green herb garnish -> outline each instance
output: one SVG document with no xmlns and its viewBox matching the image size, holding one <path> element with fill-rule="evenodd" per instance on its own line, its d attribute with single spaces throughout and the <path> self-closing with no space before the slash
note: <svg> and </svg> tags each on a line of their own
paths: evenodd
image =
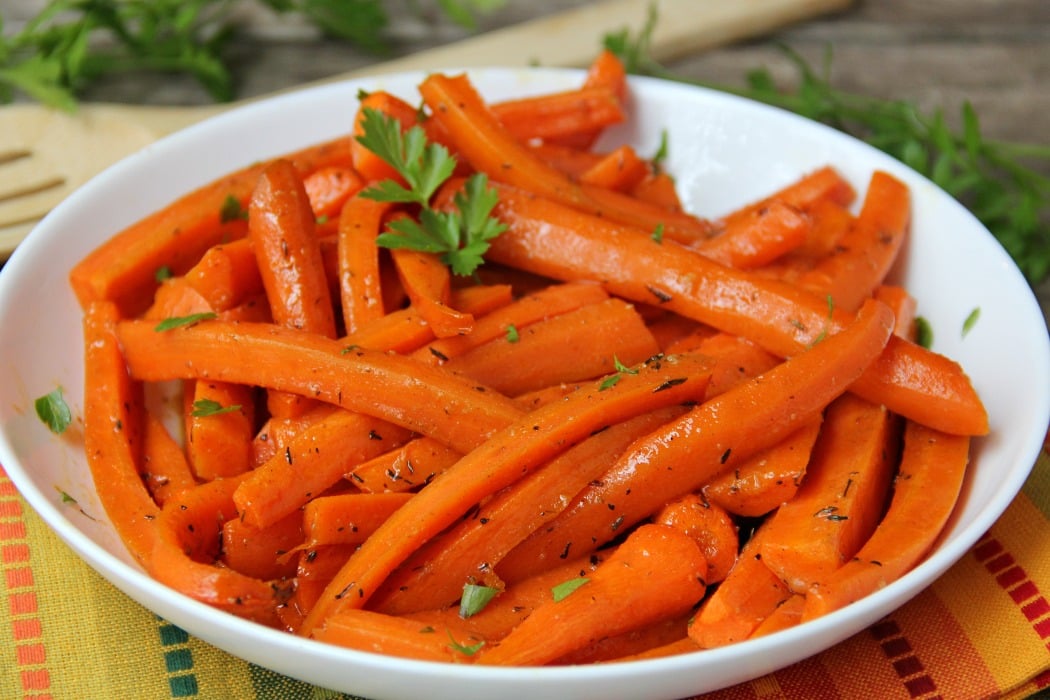
<svg viewBox="0 0 1050 700">
<path fill-rule="evenodd" d="M 961 334 L 964 337 L 971 331 L 978 321 L 980 314 L 980 307 L 975 307 L 966 318 L 963 323 Z"/>
<path fill-rule="evenodd" d="M 576 590 L 588 582 L 590 580 L 585 577 L 578 577 L 564 582 L 553 587 L 551 591 L 554 602 L 559 602 L 564 599 Z"/>
<path fill-rule="evenodd" d="M 238 220 L 248 220 L 248 211 L 242 207 L 241 202 L 234 196 L 230 193 L 224 200 L 220 210 L 220 219 L 221 223 L 227 223 Z"/>
<path fill-rule="evenodd" d="M 520 339 L 520 335 L 518 329 L 513 324 L 509 324 L 506 329 L 506 338 L 509 343 L 517 343 Z"/>
<path fill-rule="evenodd" d="M 243 407 L 239 404 L 236 404 L 228 406 L 224 406 L 218 402 L 210 399 L 200 399 L 194 401 L 191 412 L 191 416 L 196 417 L 206 417 L 239 411 Z"/>
<path fill-rule="evenodd" d="M 500 591 L 498 588 L 476 584 L 466 584 L 464 586 L 459 608 L 459 616 L 465 619 L 470 617 L 478 613 L 485 608 L 488 604 Z"/>
<path fill-rule="evenodd" d="M 35 400 L 34 405 L 37 415 L 48 427 L 53 433 L 60 434 L 67 429 L 72 420 L 71 410 L 65 400 L 61 386 Z"/>
<path fill-rule="evenodd" d="M 611 388 L 617 384 L 622 378 L 624 374 L 637 375 L 639 370 L 626 366 L 614 355 L 613 359 L 616 372 L 605 378 L 599 385 L 599 391 L 603 391 Z"/>
<path fill-rule="evenodd" d="M 154 331 L 162 332 L 181 327 L 186 327 L 194 325 L 200 321 L 216 319 L 218 315 L 213 312 L 203 312 L 180 317 L 170 317 L 163 320 L 154 327 Z"/>
<path fill-rule="evenodd" d="M 448 636 L 451 642 L 449 646 L 454 650 L 467 656 L 473 656 L 484 646 L 485 642 L 481 641 L 471 645 L 460 644 L 453 636 L 451 630 L 447 630 Z"/>
</svg>

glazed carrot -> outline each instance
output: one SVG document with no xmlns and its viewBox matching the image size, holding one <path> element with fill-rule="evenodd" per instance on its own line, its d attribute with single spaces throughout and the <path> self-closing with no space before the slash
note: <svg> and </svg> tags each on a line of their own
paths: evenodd
<svg viewBox="0 0 1050 700">
<path fill-rule="evenodd" d="M 620 191 L 631 191 L 649 174 L 649 165 L 630 145 L 622 145 L 606 155 L 586 171 L 580 175 L 579 181 L 584 184 L 592 185 Z"/>
<path fill-rule="evenodd" d="M 355 466 L 346 476 L 357 488 L 367 493 L 396 492 L 410 491 L 424 485 L 451 466 L 462 457 L 462 453 L 446 446 L 432 438 L 420 437 L 408 441 L 404 445 L 384 453 Z"/>
<path fill-rule="evenodd" d="M 755 211 L 776 201 L 801 210 L 807 210 L 827 200 L 843 207 L 850 205 L 855 200 L 856 192 L 852 185 L 832 166 L 824 166 L 806 174 L 771 194 L 737 209 L 723 217 L 723 223 L 735 217 L 746 217 Z"/>
<path fill-rule="evenodd" d="M 435 254 L 403 248 L 397 248 L 390 251 L 398 275 L 411 303 L 438 338 L 449 337 L 469 333 L 474 323 L 473 316 L 453 308 L 450 304 L 451 298 L 451 271 Z"/>
<path fill-rule="evenodd" d="M 844 205 L 832 199 L 821 199 L 807 206 L 803 209 L 808 215 L 812 223 L 806 241 L 794 252 L 811 261 L 817 260 L 832 253 L 835 247 L 845 234 L 853 225 L 855 218 L 852 212 Z"/>
<path fill-rule="evenodd" d="M 774 444 L 814 417 L 832 399 L 841 394 L 883 348 L 892 327 L 892 315 L 886 306 L 871 300 L 852 325 L 771 370 L 702 403 L 680 418 L 638 440 L 600 477 L 576 495 L 572 504 L 552 522 L 514 549 L 496 569 L 507 582 L 517 581 L 564 552 L 582 556 L 658 510 L 664 503 L 700 489 L 711 478 L 759 450 Z"/>
<path fill-rule="evenodd" d="M 151 322 L 126 321 L 119 324 L 118 333 L 132 377 L 155 381 L 202 377 L 291 392 L 380 418 L 417 432 L 434 436 L 465 452 L 516 418 L 520 413 L 510 400 L 495 393 L 479 391 L 475 383 L 394 354 L 350 346 L 302 331 L 265 324 L 208 322 L 158 333 Z"/>
<path fill-rule="evenodd" d="M 632 188 L 630 195 L 637 199 L 673 212 L 682 211 L 682 205 L 674 179 L 666 172 L 660 171 L 650 173 Z"/>
<path fill-rule="evenodd" d="M 327 219 L 338 215 L 346 201 L 364 186 L 364 180 L 349 166 L 332 166 L 320 168 L 303 178 L 304 189 L 315 217 L 320 220 Z"/>
<path fill-rule="evenodd" d="M 296 632 L 301 626 L 302 618 L 316 603 L 324 589 L 356 547 L 356 545 L 329 545 L 301 549 L 298 553 L 296 576 L 296 590 L 289 604 L 296 607 L 301 615 L 295 628 L 290 631 Z"/>
<path fill-rule="evenodd" d="M 805 593 L 814 581 L 822 580 L 852 557 L 872 533 L 883 511 L 895 462 L 897 436 L 893 417 L 884 408 L 848 394 L 832 402 L 825 412 L 825 418 L 802 484 L 794 498 L 780 506 L 769 520 L 761 552 L 763 561 L 797 593 Z"/>
<path fill-rule="evenodd" d="M 602 49 L 591 63 L 584 81 L 584 87 L 604 87 L 610 90 L 615 97 L 622 102 L 627 98 L 627 72 L 624 65 L 617 55 L 607 49 Z M 576 135 L 569 139 L 562 139 L 563 142 L 568 142 L 578 147 L 590 147 L 601 133 L 603 129 L 594 129 L 589 132 Z"/>
<path fill-rule="evenodd" d="M 126 316 L 143 310 L 157 284 L 156 274 L 162 267 L 179 276 L 194 265 L 209 247 L 247 235 L 247 224 L 242 215 L 260 174 L 267 166 L 261 163 L 252 165 L 206 184 L 126 228 L 83 258 L 70 272 L 70 282 L 82 307 L 92 300 L 105 299 L 114 301 Z M 284 156 L 302 173 L 308 173 L 326 165 L 347 163 L 349 159 L 348 138 L 341 137 Z M 231 208 L 228 202 L 237 203 Z"/>
<path fill-rule="evenodd" d="M 563 173 L 571 179 L 576 181 L 588 170 L 595 166 L 604 158 L 606 154 L 571 146 L 542 142 L 529 143 L 528 147 L 543 161 L 548 165 Z"/>
<path fill-rule="evenodd" d="M 144 414 L 142 385 L 128 376 L 115 330 L 121 314 L 114 302 L 98 301 L 85 306 L 83 322 L 85 382 L 84 391 L 84 447 L 88 465 L 101 503 L 114 528 L 136 562 L 148 569 L 156 537 L 155 520 L 158 509 L 144 483 L 140 471 Z"/>
<path fill-rule="evenodd" d="M 723 229 L 715 235 L 696 244 L 696 249 L 704 255 L 725 265 L 741 269 L 751 269 L 764 266 L 806 243 L 811 226 L 810 220 L 797 209 L 778 201 L 773 201 L 767 205 L 750 211 L 745 215 L 733 217 L 727 220 Z"/>
<path fill-rule="evenodd" d="M 303 624 L 306 635 L 327 616 L 342 608 L 363 606 L 391 572 L 425 542 L 459 518 L 474 504 L 524 476 L 528 472 L 597 429 L 642 413 L 698 397 L 706 383 L 690 379 L 703 363 L 684 356 L 650 363 L 636 368 L 637 374 L 626 374 L 612 387 L 602 391 L 599 383 L 587 386 L 562 400 L 533 411 L 480 444 L 441 476 L 433 481 L 387 520 L 384 524 L 350 559 L 326 590 Z"/>
<path fill-rule="evenodd" d="M 623 662 L 659 658 L 698 651 L 699 647 L 687 636 L 656 647 L 633 654 L 615 659 L 608 659 L 608 661 Z"/>
<path fill-rule="evenodd" d="M 173 495 L 184 489 L 195 486 L 196 482 L 181 446 L 176 442 L 160 419 L 151 412 L 146 411 L 144 415 L 142 464 L 144 470 L 143 479 L 154 501 L 161 506 Z"/>
<path fill-rule="evenodd" d="M 778 356 L 791 356 L 848 323 L 850 314 L 839 308 L 829 308 L 827 301 L 794 286 L 723 266 L 681 246 L 655 243 L 645 232 L 618 226 L 538 197 L 522 195 L 518 190 L 497 186 L 501 199 L 495 210 L 509 229 L 492 241 L 488 259 L 560 280 L 598 279 L 613 293 L 640 303 L 660 302 L 661 306 L 734 335 L 744 336 Z M 945 357 L 898 338 L 891 338 L 885 351 L 851 389 L 874 403 L 884 403 L 895 412 L 947 432 L 982 435 L 988 431 L 987 413 L 961 366 Z"/>
<path fill-rule="evenodd" d="M 906 340 L 914 341 L 916 333 L 917 302 L 905 288 L 896 285 L 882 284 L 876 288 L 873 296 L 889 306 L 895 313 L 895 333 Z"/>
<path fill-rule="evenodd" d="M 445 630 L 440 630 L 413 620 L 360 609 L 350 609 L 328 619 L 323 626 L 315 631 L 314 635 L 317 640 L 348 648 L 391 656 L 420 660 L 446 662 L 470 662 L 470 655 L 459 649 L 468 649 L 476 643 L 475 639 L 456 639 Z"/>
<path fill-rule="evenodd" d="M 707 569 L 703 579 L 709 586 L 723 580 L 736 562 L 740 542 L 737 527 L 730 515 L 724 508 L 709 502 L 697 494 L 690 493 L 666 504 L 654 515 L 653 522 L 675 528 L 694 539 L 707 560 Z"/>
<path fill-rule="evenodd" d="M 380 256 L 376 238 L 381 228 L 383 218 L 390 208 L 390 204 L 376 201 L 360 196 L 353 196 L 345 204 L 339 218 L 337 251 L 338 255 L 338 275 L 342 316 L 346 333 L 352 334 L 366 324 L 383 316 L 385 311 L 381 291 Z"/>
<path fill-rule="evenodd" d="M 264 293 L 264 289 L 256 256 L 249 239 L 244 238 L 227 244 L 220 244 L 208 249 L 197 263 L 185 275 L 188 284 L 203 297 L 212 310 L 219 311 L 228 310 L 259 294 Z"/>
<path fill-rule="evenodd" d="M 459 356 L 489 341 L 506 337 L 509 330 L 513 328 L 520 332 L 527 326 L 540 320 L 578 309 L 582 306 L 607 299 L 608 295 L 599 284 L 588 283 L 572 283 L 551 285 L 521 297 L 493 312 L 479 317 L 469 334 L 437 339 L 413 353 L 413 357 L 423 362 L 440 363 Z"/>
<path fill-rule="evenodd" d="M 420 111 L 402 99 L 385 91 L 379 90 L 359 96 L 359 104 L 353 123 L 350 147 L 353 167 L 368 183 L 391 178 L 405 184 L 395 169 L 357 140 L 364 134 L 364 116 L 366 110 L 375 110 L 397 120 L 404 131 L 419 123 L 421 115 Z"/>
<path fill-rule="evenodd" d="M 237 518 L 231 495 L 238 482 L 237 478 L 216 480 L 182 492 L 167 502 L 157 517 L 155 545 L 152 552 L 149 570 L 153 577 L 183 594 L 222 610 L 270 626 L 278 626 L 276 606 L 288 591 L 280 586 L 215 564 L 219 554 L 220 529 L 224 521 Z"/>
<path fill-rule="evenodd" d="M 335 544 L 359 544 L 374 532 L 395 510 L 403 505 L 413 495 L 406 493 L 377 493 L 371 494 L 348 493 L 314 498 L 303 507 L 301 521 L 306 547 Z"/>
<path fill-rule="evenodd" d="M 817 582 L 807 591 L 803 621 L 831 612 L 880 589 L 901 576 L 921 561 L 939 536 L 953 509 L 961 487 L 969 457 L 970 438 L 944 434 L 909 421 L 905 427 L 903 453 L 888 511 L 871 537 L 849 562 L 826 578 Z"/>
<path fill-rule="evenodd" d="M 730 471 L 724 472 L 707 483 L 703 488 L 704 497 L 736 515 L 748 517 L 758 517 L 766 515 L 794 496 L 803 480 L 812 449 L 820 430 L 822 416 L 818 416 L 778 443 L 755 454 Z"/>
<path fill-rule="evenodd" d="M 319 404 L 299 416 L 271 416 L 267 418 L 252 440 L 253 460 L 255 466 L 261 465 L 279 452 L 283 452 L 291 440 L 295 436 L 323 418 L 340 409 L 329 404 Z"/>
<path fill-rule="evenodd" d="M 716 360 L 707 394 L 708 398 L 716 396 L 739 384 L 774 368 L 779 362 L 777 358 L 746 339 L 719 332 L 712 334 L 704 332 L 695 347 L 696 351 L 711 357 Z M 686 343 L 677 343 L 670 348 L 674 352 L 681 352 Z"/>
<path fill-rule="evenodd" d="M 217 478 L 233 476 L 250 470 L 254 465 L 252 442 L 255 429 L 255 400 L 253 388 L 245 385 L 201 379 L 193 383 L 192 407 L 187 420 L 186 452 L 191 468 L 198 479 L 208 481 Z"/>
<path fill-rule="evenodd" d="M 155 291 L 152 304 L 141 314 L 142 318 L 160 321 L 166 318 L 187 316 L 199 313 L 209 313 L 214 311 L 205 297 L 194 288 L 186 277 L 175 277 L 164 280 Z"/>
<path fill-rule="evenodd" d="M 301 508 L 334 484 L 340 483 L 348 468 L 408 440 L 408 431 L 372 417 L 346 411 L 335 411 L 313 424 L 290 440 L 282 450 L 245 477 L 233 496 L 241 518 L 248 524 L 258 528 L 266 527 Z"/>
<path fill-rule="evenodd" d="M 750 638 L 756 638 L 764 636 L 793 627 L 800 623 L 806 602 L 805 596 L 800 594 L 793 594 L 774 609 L 751 633 Z"/>
<path fill-rule="evenodd" d="M 491 105 L 492 113 L 505 129 L 521 141 L 538 139 L 557 142 L 564 139 L 572 140 L 582 134 L 588 136 L 594 132 L 624 121 L 626 116 L 622 102 L 612 89 L 606 86 L 585 86 L 576 89 L 546 93 L 531 97 L 504 100 Z"/>
<path fill-rule="evenodd" d="M 222 545 L 222 562 L 233 570 L 251 577 L 267 580 L 291 578 L 296 573 L 296 559 L 287 555 L 303 544 L 303 522 L 299 513 L 294 512 L 264 528 L 252 527 L 239 518 L 228 519 L 223 523 L 221 531 Z"/>
<path fill-rule="evenodd" d="M 598 639 L 574 651 L 550 661 L 549 666 L 591 664 L 619 660 L 648 653 L 653 653 L 669 644 L 676 644 L 688 639 L 687 629 L 689 614 L 667 619 L 621 634 Z M 690 642 L 693 651 L 698 649 Z"/>
<path fill-rule="evenodd" d="M 541 528 L 563 509 L 573 494 L 604 471 L 609 461 L 616 458 L 633 440 L 680 414 L 682 409 L 674 407 L 642 415 L 612 426 L 574 446 L 547 464 L 491 498 L 473 513 L 417 550 L 386 582 L 370 603 L 373 609 L 394 614 L 403 614 L 447 605 L 459 597 L 464 585 L 492 570 L 504 555 L 533 531 Z"/>
<path fill-rule="evenodd" d="M 627 365 L 634 365 L 658 353 L 659 347 L 633 306 L 619 299 L 607 299 L 525 326 L 513 336 L 496 338 L 444 363 L 447 369 L 460 373 L 512 397 L 548 386 L 586 380 L 616 372 L 615 360 Z"/>
<path fill-rule="evenodd" d="M 866 298 L 870 297 L 876 288 L 884 279 L 902 246 L 910 221 L 910 196 L 906 185 L 887 173 L 877 170 L 871 177 L 863 206 L 854 224 L 841 239 L 832 252 L 799 278 L 797 283 L 820 294 L 829 294 L 837 306 L 852 312 Z"/>
<path fill-rule="evenodd" d="M 628 223 L 653 232 L 661 223 L 668 238 L 694 240 L 705 236 L 709 230 L 709 224 L 685 213 L 670 212 L 620 193 L 593 186 L 579 185 L 554 168 L 548 165 L 500 124 L 465 76 L 451 77 L 433 73 L 420 86 L 420 92 L 432 113 L 432 119 L 443 125 L 459 152 L 475 169 L 488 175 L 491 181 L 511 185 L 615 221 Z"/>
<path fill-rule="evenodd" d="M 760 552 L 765 526 L 761 526 L 744 545 L 736 564 L 727 577 L 702 604 L 698 612 L 689 624 L 688 635 L 699 648 L 714 648 L 742 641 L 751 636 L 755 629 L 793 594 L 786 584 L 763 563 Z"/>
<path fill-rule="evenodd" d="M 706 561 L 693 539 L 673 528 L 657 525 L 643 525 L 628 536 L 624 543 L 577 589 L 562 599 L 538 607 L 531 615 L 495 646 L 482 649 L 476 663 L 487 665 L 542 665 L 576 650 L 601 638 L 622 633 L 684 614 L 703 597 L 705 590 Z"/>
</svg>

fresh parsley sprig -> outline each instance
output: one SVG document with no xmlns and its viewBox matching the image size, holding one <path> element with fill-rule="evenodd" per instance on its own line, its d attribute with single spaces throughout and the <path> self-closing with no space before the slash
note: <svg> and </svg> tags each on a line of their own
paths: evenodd
<svg viewBox="0 0 1050 700">
<path fill-rule="evenodd" d="M 822 70 L 818 71 L 788 47 L 782 47 L 797 71 L 797 82 L 791 89 L 778 85 L 767 68 L 752 70 L 744 87 L 700 83 L 674 73 L 653 59 L 650 52 L 651 35 L 658 18 L 655 8 L 651 7 L 646 25 L 636 34 L 626 30 L 606 35 L 604 44 L 622 59 L 629 72 L 696 84 L 764 102 L 824 123 L 868 142 L 930 178 L 971 210 L 996 237 L 1033 285 L 1050 277 L 1050 178 L 1043 174 L 1050 166 L 1050 145 L 1015 143 L 986 138 L 981 131 L 977 113 L 970 104 L 962 105 L 959 128 L 950 126 L 942 110 L 923 113 L 911 102 L 850 93 L 834 87 L 830 78 L 831 52 L 827 52 Z"/>
<path fill-rule="evenodd" d="M 388 225 L 389 230 L 377 236 L 377 245 L 389 248 L 405 248 L 439 255 L 456 275 L 469 276 L 481 265 L 492 240 L 507 228 L 491 214 L 498 201 L 496 190 L 488 185 L 487 176 L 479 173 L 471 175 L 453 199 L 455 207 L 450 210 L 435 210 L 429 205 L 433 195 L 455 172 L 456 160 L 445 147 L 428 141 L 424 129 L 416 124 L 403 132 L 398 119 L 367 107 L 363 112 L 362 133 L 357 140 L 396 170 L 405 184 L 389 178 L 367 188 L 360 195 L 379 201 L 413 204 L 420 206 L 418 218 L 406 217 L 394 219 Z"/>
</svg>

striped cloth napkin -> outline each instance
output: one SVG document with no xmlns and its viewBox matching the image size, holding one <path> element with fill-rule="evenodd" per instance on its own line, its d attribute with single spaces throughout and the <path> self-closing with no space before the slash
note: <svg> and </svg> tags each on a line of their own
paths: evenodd
<svg viewBox="0 0 1050 700">
<path fill-rule="evenodd" d="M 700 697 L 704 700 L 916 698 L 974 699 L 1031 697 L 1050 687 L 1050 443 L 1043 450 L 1024 489 L 1001 518 L 957 565 L 905 607 L 824 653 L 757 680 Z M 313 700 L 351 697 L 294 680 L 233 657 L 191 636 L 130 600 L 79 560 L 26 505 L 0 467 L 0 649 L 0 699 L 172 698 Z"/>
</svg>

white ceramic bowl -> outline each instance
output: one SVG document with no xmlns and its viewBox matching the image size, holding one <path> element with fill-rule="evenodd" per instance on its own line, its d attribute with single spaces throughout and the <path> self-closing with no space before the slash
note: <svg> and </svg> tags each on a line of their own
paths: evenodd
<svg viewBox="0 0 1050 700">
<path fill-rule="evenodd" d="M 102 514 L 83 455 L 74 441 L 54 437 L 34 415 L 33 398 L 62 385 L 75 413 L 82 411 L 81 316 L 65 277 L 75 261 L 113 233 L 183 193 L 237 167 L 347 132 L 360 88 L 386 88 L 415 102 L 421 73 L 327 86 L 254 104 L 185 130 L 145 149 L 101 174 L 65 201 L 23 242 L 0 275 L 0 461 L 25 498 L 82 558 L 130 597 L 196 636 L 249 661 L 318 685 L 374 698 L 627 698 L 675 698 L 708 691 L 756 677 L 810 656 L 865 628 L 918 593 L 951 565 L 992 525 L 1021 487 L 1035 459 L 1050 416 L 1050 351 L 1043 317 L 1028 286 L 1003 250 L 970 214 L 927 180 L 852 138 L 783 112 L 714 92 L 654 80 L 632 79 L 631 123 L 607 135 L 654 153 L 663 130 L 669 132 L 669 166 L 691 211 L 715 216 L 770 192 L 816 167 L 832 163 L 862 192 L 873 169 L 886 169 L 910 184 L 914 203 L 913 231 L 895 277 L 912 291 L 935 332 L 935 349 L 961 361 L 984 400 L 991 418 L 991 435 L 976 441 L 971 468 L 958 508 L 935 553 L 904 578 L 848 608 L 782 633 L 724 648 L 652 661 L 585 667 L 499 669 L 408 661 L 341 649 L 258 626 L 194 602 L 157 583 L 134 566 L 106 520 L 88 520 L 62 504 L 59 489 L 72 495 L 88 513 Z M 582 75 L 576 71 L 484 69 L 470 72 L 481 93 L 492 100 L 578 85 Z M 962 324 L 974 308 L 981 309 L 977 325 L 963 337 Z"/>
</svg>

